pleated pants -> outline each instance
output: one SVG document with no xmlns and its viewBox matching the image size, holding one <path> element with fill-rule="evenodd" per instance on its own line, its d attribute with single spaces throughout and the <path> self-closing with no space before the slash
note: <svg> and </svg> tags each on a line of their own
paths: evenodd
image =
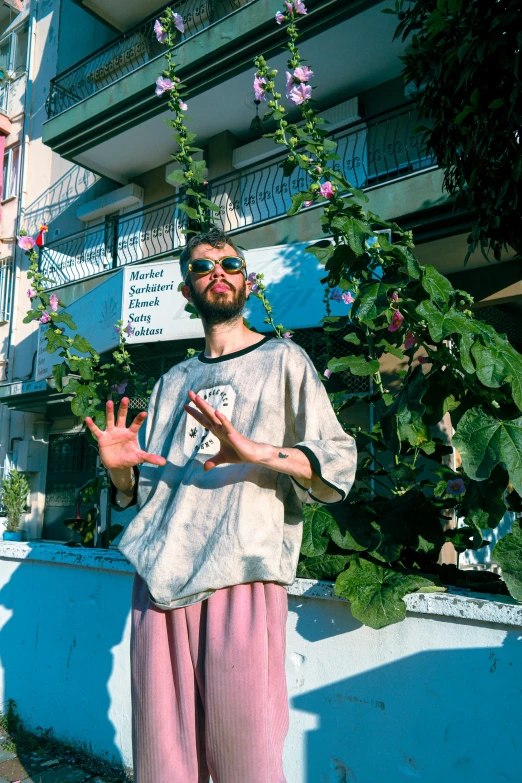
<svg viewBox="0 0 522 783">
<path fill-rule="evenodd" d="M 150 602 L 145 582 L 136 574 L 133 587 L 131 644 L 132 730 L 135 783 L 208 783 L 211 774 L 213 783 L 285 783 L 282 762 L 283 743 L 288 729 L 288 702 L 284 664 L 286 635 L 287 597 L 285 589 L 278 584 L 257 582 L 220 589 L 205 600 L 187 607 L 163 611 Z"/>
</svg>

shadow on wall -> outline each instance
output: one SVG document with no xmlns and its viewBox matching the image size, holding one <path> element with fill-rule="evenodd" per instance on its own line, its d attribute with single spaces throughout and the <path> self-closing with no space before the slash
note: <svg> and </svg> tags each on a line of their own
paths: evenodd
<svg viewBox="0 0 522 783">
<path fill-rule="evenodd" d="M 79 742 L 85 737 L 85 749 L 116 763 L 124 763 L 118 744 L 130 747 L 130 698 L 129 667 L 122 664 L 121 656 L 127 656 L 126 648 L 116 649 L 123 641 L 131 603 L 132 575 L 127 573 L 99 571 L 92 568 L 27 561 L 17 565 L 1 559 L 2 574 L 11 573 L 0 589 L 0 618 L 4 619 L 0 631 L 1 664 L 3 671 L 3 701 L 13 697 L 19 714 L 28 729 L 36 733 L 36 727 L 51 731 L 57 739 Z M 114 724 L 111 719 L 111 704 L 125 707 L 128 699 L 128 709 L 119 710 Z"/>
<path fill-rule="evenodd" d="M 308 663 L 305 656 L 289 652 L 289 690 L 294 723 L 303 725 L 302 747 L 291 751 L 290 757 L 302 752 L 304 775 L 292 777 L 290 764 L 286 765 L 289 783 L 403 783 L 409 780 L 437 783 L 516 783 L 520 780 L 520 715 L 522 711 L 522 646 L 520 629 L 437 618 L 409 616 L 404 624 L 376 632 L 359 627 L 345 603 L 325 613 L 323 628 L 317 627 L 312 634 L 314 641 L 324 640 L 334 632 L 345 636 L 335 655 L 324 645 L 319 659 L 320 644 L 315 646 L 315 660 Z M 353 670 L 355 675 L 297 695 L 309 676 L 306 667 L 336 667 Z M 297 629 L 302 636 L 309 617 L 308 607 L 300 610 L 298 601 L 290 607 L 297 613 Z M 462 644 L 462 648 L 430 649 L 407 655 L 412 646 L 444 646 L 444 638 L 449 645 Z M 496 639 L 505 632 L 503 646 L 488 645 L 494 634 Z M 385 658 L 389 663 L 375 666 L 376 661 Z M 392 660 L 402 653 L 406 657 Z"/>
</svg>

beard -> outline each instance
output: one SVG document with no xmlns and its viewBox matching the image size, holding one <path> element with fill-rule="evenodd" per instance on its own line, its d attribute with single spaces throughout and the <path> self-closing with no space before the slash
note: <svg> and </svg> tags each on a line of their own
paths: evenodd
<svg viewBox="0 0 522 783">
<path fill-rule="evenodd" d="M 220 324 L 237 320 L 241 317 L 246 303 L 246 290 L 245 279 L 241 273 L 243 283 L 241 287 L 235 289 L 229 286 L 233 296 L 231 298 L 228 293 L 222 293 L 212 294 L 209 290 L 215 282 L 209 284 L 209 286 L 201 293 L 196 292 L 190 280 L 188 284 L 193 303 L 198 313 L 204 322 L 206 326 L 214 326 Z"/>
</svg>

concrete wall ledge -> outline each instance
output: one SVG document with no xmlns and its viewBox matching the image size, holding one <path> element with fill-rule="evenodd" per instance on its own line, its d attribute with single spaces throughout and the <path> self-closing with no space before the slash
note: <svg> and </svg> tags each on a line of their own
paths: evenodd
<svg viewBox="0 0 522 783">
<path fill-rule="evenodd" d="M 471 621 L 477 623 L 489 623 L 522 627 L 522 604 L 507 596 L 494 596 L 469 592 L 456 588 L 449 588 L 447 592 L 441 593 L 418 592 L 405 596 L 405 601 L 408 611 L 415 614 L 432 615 Z M 76 547 L 68 547 L 61 543 L 0 541 L 0 560 L 35 561 L 51 564 L 96 568 L 100 570 L 119 571 L 133 573 L 134 568 L 117 549 L 92 549 Z M 287 590 L 288 594 L 299 597 L 342 601 L 346 600 L 335 595 L 332 583 L 323 581 L 298 578 Z"/>
</svg>

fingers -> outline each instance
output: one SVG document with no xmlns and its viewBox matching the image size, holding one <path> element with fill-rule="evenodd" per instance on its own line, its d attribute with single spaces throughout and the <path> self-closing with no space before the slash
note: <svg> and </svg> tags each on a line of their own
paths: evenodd
<svg viewBox="0 0 522 783">
<path fill-rule="evenodd" d="M 228 434 L 232 433 L 234 430 L 234 428 L 230 421 L 221 411 L 216 410 L 216 416 L 219 422 L 222 426 L 225 432 Z"/>
<path fill-rule="evenodd" d="M 156 465 L 163 466 L 166 464 L 167 460 L 163 457 L 159 455 L 143 452 L 141 452 L 140 457 L 140 462 L 145 462 Z"/>
<path fill-rule="evenodd" d="M 111 400 L 107 400 L 106 407 L 106 430 L 114 428 L 114 402 Z"/>
<path fill-rule="evenodd" d="M 91 417 L 85 417 L 85 422 L 87 426 L 95 438 L 96 436 L 97 440 L 103 433 L 103 431 L 99 429 Z"/>
<path fill-rule="evenodd" d="M 129 402 L 129 397 L 123 397 L 120 403 L 116 424 L 117 427 L 126 427 L 126 421 Z"/>
<path fill-rule="evenodd" d="M 141 427 L 147 416 L 147 412 L 143 411 L 136 416 L 131 424 L 128 429 L 133 433 L 137 433 Z"/>
<path fill-rule="evenodd" d="M 204 428 L 208 429 L 214 424 L 211 422 L 199 411 L 195 409 L 191 406 L 187 404 L 184 405 L 184 410 L 200 423 Z"/>
<path fill-rule="evenodd" d="M 193 391 L 189 391 L 189 398 L 207 418 L 208 420 L 214 424 L 219 423 L 216 417 L 216 413 L 215 409 L 199 396 L 194 393 Z"/>
</svg>

